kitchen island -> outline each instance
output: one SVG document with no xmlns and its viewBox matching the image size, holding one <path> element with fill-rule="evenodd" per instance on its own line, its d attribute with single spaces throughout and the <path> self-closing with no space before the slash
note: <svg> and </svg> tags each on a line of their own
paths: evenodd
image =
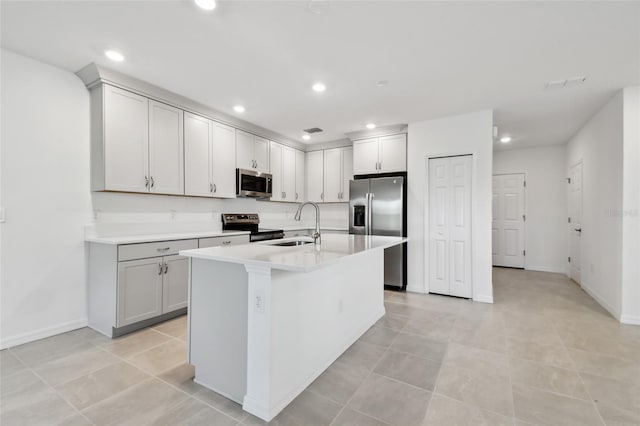
<svg viewBox="0 0 640 426">
<path fill-rule="evenodd" d="M 317 245 L 303 238 L 267 241 L 263 243 L 180 251 L 181 255 L 190 257 L 189 318 L 189 362 L 195 366 L 196 382 L 241 404 L 246 411 L 269 422 L 299 394 L 385 313 L 383 301 L 384 249 L 403 243 L 407 239 L 396 237 L 333 234 L 322 236 L 322 245 Z"/>
</svg>

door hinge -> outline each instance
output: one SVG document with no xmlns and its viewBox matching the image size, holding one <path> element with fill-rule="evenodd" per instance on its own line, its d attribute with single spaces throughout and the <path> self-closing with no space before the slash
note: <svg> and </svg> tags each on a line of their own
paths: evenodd
<svg viewBox="0 0 640 426">
<path fill-rule="evenodd" d="M 570 264 L 571 260 L 571 257 L 568 257 L 568 261 Z"/>
</svg>

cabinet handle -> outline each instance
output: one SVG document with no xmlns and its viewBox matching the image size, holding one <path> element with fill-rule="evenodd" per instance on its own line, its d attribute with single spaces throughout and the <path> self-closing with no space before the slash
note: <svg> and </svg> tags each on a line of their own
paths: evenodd
<svg viewBox="0 0 640 426">
<path fill-rule="evenodd" d="M 215 193 L 217 192 L 217 188 L 216 184 L 213 184 L 213 192 Z"/>
<path fill-rule="evenodd" d="M 322 192 L 320 196 L 321 200 L 323 200 L 323 194 Z"/>
<path fill-rule="evenodd" d="M 167 274 L 168 270 L 168 264 L 166 261 L 164 264 L 164 274 Z"/>
<path fill-rule="evenodd" d="M 149 179 L 151 180 L 151 184 L 150 187 L 153 188 L 154 188 L 155 183 L 154 182 L 154 178 L 152 177 Z"/>
<path fill-rule="evenodd" d="M 283 198 L 287 199 L 286 198 L 286 192 L 283 193 Z"/>
<path fill-rule="evenodd" d="M 161 263 L 158 264 L 159 268 L 158 275 L 162 275 L 163 269 L 163 264 Z"/>
<path fill-rule="evenodd" d="M 383 163 L 379 162 L 379 170 L 382 170 L 382 164 Z"/>
<path fill-rule="evenodd" d="M 165 252 L 169 250 L 170 248 L 171 247 L 167 247 L 163 248 L 157 248 L 157 251 L 161 252 Z"/>
<path fill-rule="evenodd" d="M 209 188 L 210 193 L 214 192 L 213 191 L 213 185 L 214 184 L 210 183 Z"/>
<path fill-rule="evenodd" d="M 295 196 L 295 200 L 299 199 L 298 198 L 298 193 L 296 193 Z"/>
<path fill-rule="evenodd" d="M 144 177 L 145 181 L 145 187 L 148 188 L 149 186 L 149 180 L 148 176 L 145 175 Z"/>
<path fill-rule="evenodd" d="M 225 241 L 224 242 L 223 240 L 222 245 L 230 245 L 231 243 L 231 241 L 229 240 Z"/>
</svg>

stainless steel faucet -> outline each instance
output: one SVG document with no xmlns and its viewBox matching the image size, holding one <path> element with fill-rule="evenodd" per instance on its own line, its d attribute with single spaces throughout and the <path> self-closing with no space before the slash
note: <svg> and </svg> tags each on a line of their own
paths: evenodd
<svg viewBox="0 0 640 426">
<path fill-rule="evenodd" d="M 300 204 L 294 217 L 296 221 L 301 221 L 301 212 L 305 205 L 311 205 L 315 207 L 316 215 L 316 221 L 315 232 L 311 236 L 314 240 L 315 245 L 318 246 L 321 244 L 320 223 L 320 216 L 319 207 L 317 203 L 313 202 L 305 202 Z"/>
</svg>

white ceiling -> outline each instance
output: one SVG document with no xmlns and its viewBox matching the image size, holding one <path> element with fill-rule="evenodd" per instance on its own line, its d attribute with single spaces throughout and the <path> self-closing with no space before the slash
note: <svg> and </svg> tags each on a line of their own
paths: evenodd
<svg viewBox="0 0 640 426">
<path fill-rule="evenodd" d="M 247 109 L 242 118 L 300 141 L 301 129 L 318 126 L 326 130 L 310 142 L 320 142 L 344 138 L 346 132 L 361 130 L 370 120 L 380 125 L 407 123 L 493 107 L 499 131 L 515 137 L 511 147 L 563 144 L 618 88 L 640 84 L 640 3 L 525 2 L 467 3 L 336 1 L 332 2 L 314 1 L 324 13 L 311 13 L 307 1 L 225 1 L 212 13 L 204 13 L 188 1 L 167 1 L 1 2 L 1 46 L 74 72 L 91 62 L 111 67 L 233 115 L 232 105 L 243 104 Z M 544 90 L 545 82 L 585 74 L 589 79 L 581 86 L 556 90 Z M 106 47 L 121 50 L 128 60 L 116 65 L 102 56 Z M 313 93 L 309 86 L 319 79 L 329 87 L 324 94 Z M 387 87 L 377 87 L 377 80 L 389 80 Z"/>
</svg>

